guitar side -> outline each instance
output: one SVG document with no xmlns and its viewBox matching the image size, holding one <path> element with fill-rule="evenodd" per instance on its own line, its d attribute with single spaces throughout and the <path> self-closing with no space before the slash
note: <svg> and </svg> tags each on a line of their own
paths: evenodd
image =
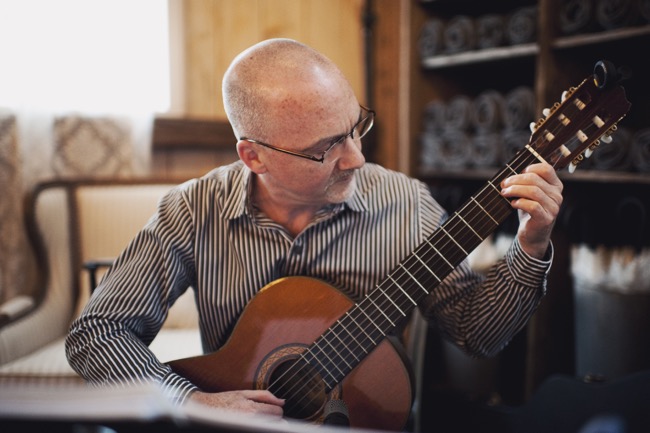
<svg viewBox="0 0 650 433">
<path fill-rule="evenodd" d="M 319 280 L 306 277 L 287 277 L 275 281 L 264 287 L 246 307 L 226 344 L 218 351 L 205 355 L 173 361 L 169 363 L 173 370 L 207 392 L 266 388 L 261 382 L 265 370 L 271 371 L 288 357 L 299 356 L 300 351 L 311 344 L 354 305 L 352 301 L 333 287 Z M 403 360 L 403 355 L 388 339 L 384 339 L 376 348 L 359 363 L 332 392 L 335 398 L 342 398 L 348 407 L 350 415 L 350 424 L 354 427 L 376 429 L 399 430 L 405 425 L 411 408 L 412 398 L 411 375 Z"/>
</svg>

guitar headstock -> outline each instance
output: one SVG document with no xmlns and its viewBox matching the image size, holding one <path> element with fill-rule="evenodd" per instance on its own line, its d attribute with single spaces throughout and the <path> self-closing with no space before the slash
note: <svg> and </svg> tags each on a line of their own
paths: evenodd
<svg viewBox="0 0 650 433">
<path fill-rule="evenodd" d="M 549 110 L 545 110 L 546 117 L 539 120 L 534 126 L 529 145 L 545 160 L 559 170 L 568 166 L 571 171 L 603 141 L 611 141 L 609 136 L 616 130 L 617 124 L 627 113 L 632 105 L 626 98 L 624 87 L 616 83 L 606 83 L 602 74 L 594 73 L 594 75 L 583 80 L 579 86 L 571 88 L 563 94 L 562 101 L 554 104 Z"/>
</svg>

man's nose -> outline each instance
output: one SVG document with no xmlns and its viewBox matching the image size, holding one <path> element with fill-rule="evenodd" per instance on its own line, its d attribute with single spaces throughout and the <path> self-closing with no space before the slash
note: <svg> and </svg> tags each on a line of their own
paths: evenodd
<svg viewBox="0 0 650 433">
<path fill-rule="evenodd" d="M 351 136 L 347 136 L 345 140 L 339 145 L 337 151 L 339 152 L 338 161 L 339 169 L 343 170 L 356 169 L 364 165 L 365 161 L 365 158 L 363 154 L 361 140 L 354 140 Z"/>
</svg>

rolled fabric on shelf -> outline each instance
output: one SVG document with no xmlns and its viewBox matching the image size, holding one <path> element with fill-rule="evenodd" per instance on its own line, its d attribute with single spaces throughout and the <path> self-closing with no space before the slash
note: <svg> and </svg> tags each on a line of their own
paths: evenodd
<svg viewBox="0 0 650 433">
<path fill-rule="evenodd" d="M 640 172 L 650 173 L 650 128 L 646 128 L 637 131 L 633 136 L 631 140 L 631 153 L 634 167 Z"/>
<path fill-rule="evenodd" d="M 466 130 L 472 125 L 473 111 L 473 102 L 470 97 L 463 95 L 457 95 L 450 100 L 446 105 L 445 114 L 445 129 L 456 130 Z"/>
<path fill-rule="evenodd" d="M 508 41 L 512 45 L 516 45 L 535 42 L 537 37 L 537 18 L 538 10 L 536 6 L 526 6 L 517 9 L 511 14 L 507 22 L 507 27 L 506 32 Z"/>
<path fill-rule="evenodd" d="M 603 28 L 608 30 L 631 26 L 637 23 L 639 17 L 638 4 L 638 0 L 597 0 L 595 13 L 597 21 Z"/>
<path fill-rule="evenodd" d="M 425 108 L 423 114 L 423 131 L 439 131 L 444 128 L 446 119 L 446 104 L 440 100 L 433 100 L 428 103 Z"/>
<path fill-rule="evenodd" d="M 440 154 L 441 142 L 442 140 L 438 132 L 426 131 L 421 134 L 420 139 L 420 145 L 421 149 L 420 156 L 420 167 L 425 170 L 438 168 L 441 166 L 440 161 Z"/>
<path fill-rule="evenodd" d="M 531 134 L 526 130 L 505 130 L 502 132 L 501 153 L 501 162 L 506 163 L 510 161 L 513 156 L 527 144 L 529 143 Z"/>
<path fill-rule="evenodd" d="M 444 39 L 446 51 L 449 53 L 458 53 L 475 49 L 477 45 L 476 36 L 476 31 L 474 19 L 468 16 L 462 15 L 457 15 L 450 20 L 445 27 L 444 32 Z"/>
<path fill-rule="evenodd" d="M 422 59 L 435 56 L 443 52 L 445 44 L 444 37 L 444 33 L 445 25 L 443 21 L 439 19 L 432 18 L 432 19 L 427 20 L 423 26 L 420 33 L 418 42 L 420 55 Z"/>
<path fill-rule="evenodd" d="M 458 170 L 468 167 L 470 159 L 471 146 L 471 142 L 467 134 L 461 131 L 448 130 L 440 133 L 432 132 L 426 132 L 421 135 L 421 158 L 420 167 L 425 170 L 438 169 Z"/>
<path fill-rule="evenodd" d="M 503 114 L 505 106 L 504 96 L 496 90 L 486 90 L 478 95 L 473 102 L 473 124 L 477 130 L 493 131 L 499 129 L 503 126 Z"/>
<path fill-rule="evenodd" d="M 482 49 L 496 47 L 503 45 L 505 41 L 506 26 L 504 16 L 497 14 L 489 14 L 478 17 L 476 20 L 477 46 Z"/>
<path fill-rule="evenodd" d="M 466 132 L 458 130 L 445 130 L 440 137 L 437 159 L 439 165 L 447 169 L 456 170 L 467 168 L 469 166 L 471 151 L 471 140 L 469 136 Z"/>
<path fill-rule="evenodd" d="M 473 138 L 471 148 L 471 162 L 474 167 L 479 168 L 490 168 L 496 166 L 500 158 L 500 151 L 502 138 L 501 134 L 490 131 L 483 131 L 477 133 Z"/>
<path fill-rule="evenodd" d="M 595 26 L 595 14 L 593 0 L 565 0 L 561 2 L 559 13 L 561 32 L 566 35 L 574 34 L 592 30 Z"/>
<path fill-rule="evenodd" d="M 627 129 L 619 127 L 616 132 L 611 135 L 612 143 L 601 143 L 588 161 L 592 164 L 588 167 L 596 170 L 619 171 L 630 171 L 632 167 L 631 151 L 630 153 L 632 136 L 631 132 Z"/>
<path fill-rule="evenodd" d="M 505 95 L 503 119 L 505 128 L 511 130 L 526 129 L 530 123 L 535 119 L 535 95 L 532 88 L 525 86 L 520 86 L 511 90 Z"/>
</svg>

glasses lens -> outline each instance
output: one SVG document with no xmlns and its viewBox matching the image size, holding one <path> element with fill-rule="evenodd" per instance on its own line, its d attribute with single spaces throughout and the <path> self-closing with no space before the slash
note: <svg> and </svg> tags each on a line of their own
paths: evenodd
<svg viewBox="0 0 650 433">
<path fill-rule="evenodd" d="M 374 116 L 372 112 L 369 112 L 365 118 L 358 124 L 354 131 L 354 136 L 359 139 L 365 136 L 369 131 L 372 127 L 374 122 Z"/>
</svg>

